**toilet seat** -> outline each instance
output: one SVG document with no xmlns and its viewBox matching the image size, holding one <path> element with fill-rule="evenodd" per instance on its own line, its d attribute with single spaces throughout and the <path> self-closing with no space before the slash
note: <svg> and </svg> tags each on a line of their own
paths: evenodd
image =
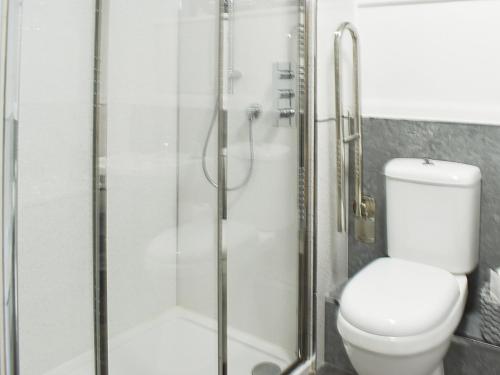
<svg viewBox="0 0 500 375">
<path fill-rule="evenodd" d="M 450 338 L 460 320 L 465 304 L 467 289 L 467 280 L 464 275 L 456 276 L 438 268 L 394 258 L 380 258 L 364 269 L 349 282 L 342 296 L 337 325 L 343 340 L 366 350 L 393 355 L 406 355 L 428 350 Z"/>
<path fill-rule="evenodd" d="M 451 273 L 435 267 L 405 260 L 393 258 L 379 258 L 360 271 L 347 285 L 342 296 L 341 311 L 345 319 L 355 326 L 367 332 L 379 335 L 400 337 L 414 335 L 427 331 L 443 322 L 460 296 L 457 282 Z"/>
</svg>

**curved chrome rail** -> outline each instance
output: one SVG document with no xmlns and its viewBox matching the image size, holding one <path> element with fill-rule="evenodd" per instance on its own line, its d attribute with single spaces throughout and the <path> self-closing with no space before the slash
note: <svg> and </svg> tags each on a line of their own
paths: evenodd
<svg viewBox="0 0 500 375">
<path fill-rule="evenodd" d="M 355 235 L 357 239 L 369 243 L 374 242 L 374 219 L 375 203 L 373 198 L 363 195 L 363 140 L 361 114 L 359 58 L 359 36 L 354 24 L 347 22 L 343 22 L 334 34 L 335 89 L 336 133 L 337 206 L 337 232 L 345 232 L 347 228 L 346 189 L 346 166 L 345 145 L 354 142 L 354 198 L 353 207 L 355 218 Z M 346 31 L 351 35 L 353 50 L 352 54 L 353 62 L 353 114 L 344 113 L 343 96 L 342 53 L 342 41 Z M 348 135 L 344 135 L 345 119 L 348 123 Z"/>
</svg>

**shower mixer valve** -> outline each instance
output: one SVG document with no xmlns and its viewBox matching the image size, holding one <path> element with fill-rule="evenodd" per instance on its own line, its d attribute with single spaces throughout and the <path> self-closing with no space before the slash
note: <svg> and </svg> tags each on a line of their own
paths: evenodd
<svg viewBox="0 0 500 375">
<path fill-rule="evenodd" d="M 273 64 L 273 84 L 276 119 L 276 126 L 283 126 L 290 127 L 294 125 L 295 111 L 295 74 L 292 67 L 292 63 L 288 62 L 281 63 L 277 63 Z"/>
</svg>

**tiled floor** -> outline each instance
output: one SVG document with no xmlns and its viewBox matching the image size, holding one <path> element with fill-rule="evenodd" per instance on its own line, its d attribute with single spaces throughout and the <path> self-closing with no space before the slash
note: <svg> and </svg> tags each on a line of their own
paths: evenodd
<svg viewBox="0 0 500 375">
<path fill-rule="evenodd" d="M 355 375 L 352 373 L 343 371 L 335 368 L 329 365 L 326 365 L 319 369 L 317 375 Z"/>
<path fill-rule="evenodd" d="M 452 344 L 444 361 L 445 371 L 445 375 L 500 375 L 500 347 L 486 344 L 478 341 L 455 336 L 452 340 Z M 326 305 L 326 348 L 325 359 L 329 364 L 334 365 L 346 372 L 339 371 L 333 367 L 326 367 L 319 372 L 320 375 L 355 375 L 354 371 L 342 344 L 342 340 L 336 326 L 336 320 L 337 308 L 336 304 L 329 301 Z"/>
</svg>

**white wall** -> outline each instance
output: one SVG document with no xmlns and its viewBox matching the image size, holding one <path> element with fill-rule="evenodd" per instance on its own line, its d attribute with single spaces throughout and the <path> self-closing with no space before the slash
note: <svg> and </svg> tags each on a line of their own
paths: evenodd
<svg viewBox="0 0 500 375">
<path fill-rule="evenodd" d="M 500 24 L 497 19 L 500 12 L 500 0 L 442 1 L 393 1 L 360 0 L 358 12 L 362 45 L 363 103 L 365 116 L 495 124 L 500 124 L 500 75 L 498 71 L 500 63 Z"/>
<path fill-rule="evenodd" d="M 94 3 L 84 0 L 63 0 L 43 1 L 25 0 L 23 6 L 21 64 L 19 138 L 19 307 L 21 372 L 25 375 L 38 375 L 72 357 L 92 348 L 93 341 L 92 270 L 92 66 Z"/>
</svg>

